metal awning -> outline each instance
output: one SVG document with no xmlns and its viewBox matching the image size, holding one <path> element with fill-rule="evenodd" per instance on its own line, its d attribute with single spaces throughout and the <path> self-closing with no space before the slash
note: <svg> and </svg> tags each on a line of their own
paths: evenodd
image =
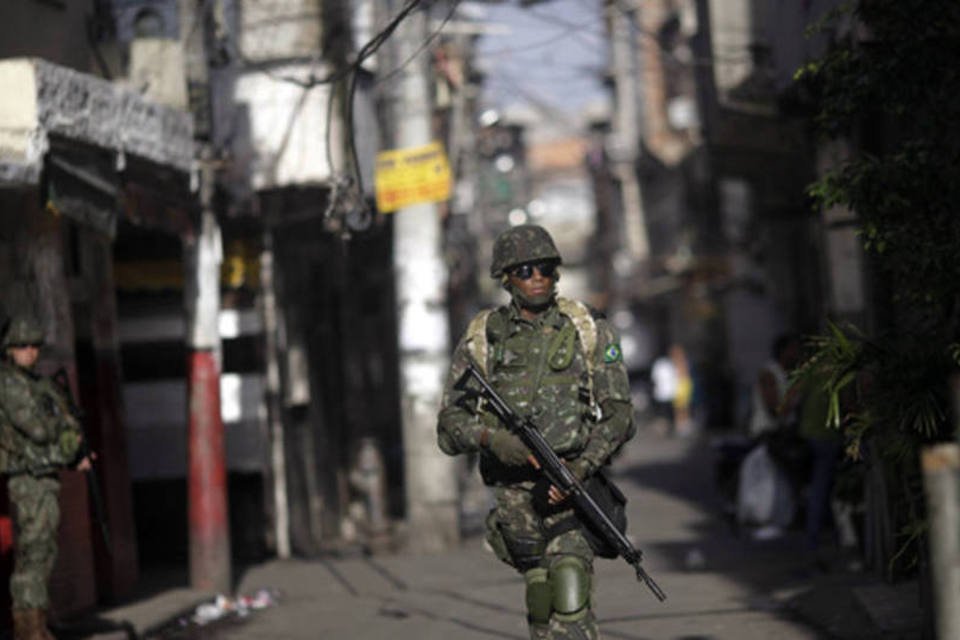
<svg viewBox="0 0 960 640">
<path fill-rule="evenodd" d="M 0 61 L 0 124 L 0 186 L 30 186 L 39 184 L 45 155 L 49 149 L 51 135 L 116 153 L 117 168 L 123 167 L 128 154 L 185 173 L 192 171 L 194 159 L 193 122 L 188 112 L 146 100 L 137 93 L 114 83 L 34 58 L 14 58 Z"/>
</svg>

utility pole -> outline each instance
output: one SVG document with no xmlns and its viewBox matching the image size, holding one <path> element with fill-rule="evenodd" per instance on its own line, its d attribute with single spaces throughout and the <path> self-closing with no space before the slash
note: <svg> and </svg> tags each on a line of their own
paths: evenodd
<svg viewBox="0 0 960 640">
<path fill-rule="evenodd" d="M 180 0 L 181 32 L 184 36 L 186 75 L 191 110 L 194 116 L 199 168 L 200 225 L 193 237 L 185 239 L 185 304 L 187 312 L 188 380 L 188 502 L 190 581 L 194 588 L 227 593 L 231 588 L 230 547 L 225 446 L 220 397 L 221 343 L 219 334 L 221 243 L 220 230 L 213 207 L 215 177 L 213 160 L 211 99 L 206 41 L 208 30 L 207 2 L 203 0 Z"/>
<path fill-rule="evenodd" d="M 449 332 L 446 305 L 446 268 L 442 255 L 442 232 L 436 204 L 426 203 L 404 208 L 393 214 L 395 272 L 398 308 L 398 342 L 407 516 L 410 546 L 413 550 L 427 552 L 444 550 L 459 540 L 457 466 L 454 459 L 443 454 L 436 445 L 436 421 L 448 364 Z M 421 6 L 412 12 L 396 30 L 396 60 L 400 63 L 410 60 L 401 70 L 393 118 L 397 125 L 396 147 L 403 148 L 425 145 L 432 140 L 430 97 L 432 93 L 428 78 L 427 55 L 420 49 L 427 38 L 427 13 Z"/>
<path fill-rule="evenodd" d="M 262 296 L 265 342 L 266 372 L 266 399 L 269 435 L 272 484 L 272 504 L 274 520 L 274 534 L 277 558 L 288 559 L 291 554 L 289 523 L 289 506 L 286 471 L 285 437 L 281 411 L 281 390 L 278 335 L 279 323 L 276 292 L 276 270 L 273 237 L 273 229 L 267 226 L 263 233 L 260 280 Z"/>
<path fill-rule="evenodd" d="M 639 70 L 634 22 L 636 9 L 623 0 L 612 0 L 608 5 L 612 35 L 612 54 L 616 96 L 613 138 L 609 150 L 620 186 L 627 254 L 635 264 L 644 264 L 649 257 L 649 249 L 641 187 L 637 174 L 637 162 L 639 158 L 639 148 L 641 115 L 640 111 Z"/>
</svg>

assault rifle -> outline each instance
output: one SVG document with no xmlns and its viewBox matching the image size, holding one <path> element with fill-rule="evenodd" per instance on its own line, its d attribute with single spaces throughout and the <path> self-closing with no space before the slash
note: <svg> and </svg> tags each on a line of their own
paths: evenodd
<svg viewBox="0 0 960 640">
<path fill-rule="evenodd" d="M 667 596 L 641 566 L 642 554 L 613 523 L 580 481 L 554 452 L 540 431 L 530 419 L 521 417 L 490 385 L 474 363 L 469 363 L 467 369 L 455 384 L 454 388 L 471 396 L 483 398 L 491 412 L 530 449 L 538 462 L 541 470 L 549 482 L 572 497 L 580 518 L 588 522 L 617 552 L 621 557 L 635 569 L 638 581 L 643 582 L 661 603 Z"/>
<path fill-rule="evenodd" d="M 84 415 L 82 411 L 73 401 L 66 372 L 63 368 L 59 368 L 51 378 L 55 388 L 52 392 L 58 394 L 62 410 L 76 421 L 81 437 L 80 448 L 78 452 L 78 459 L 80 460 L 91 455 L 88 438 L 84 425 Z M 99 483 L 95 470 L 92 466 L 84 472 L 93 508 L 94 519 L 98 523 L 107 553 L 112 555 L 112 548 L 107 519 Z"/>
</svg>

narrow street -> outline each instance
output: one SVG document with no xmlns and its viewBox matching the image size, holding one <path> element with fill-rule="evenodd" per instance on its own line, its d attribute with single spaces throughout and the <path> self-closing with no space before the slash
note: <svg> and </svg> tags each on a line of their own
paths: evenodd
<svg viewBox="0 0 960 640">
<path fill-rule="evenodd" d="M 665 603 L 659 604 L 622 561 L 599 560 L 595 600 L 603 637 L 630 640 L 677 639 L 791 639 L 879 637 L 865 613 L 852 602 L 831 602 L 837 627 L 827 630 L 797 612 L 796 603 L 811 586 L 803 575 L 796 533 L 777 541 L 759 543 L 740 539 L 720 515 L 719 502 L 712 485 L 712 454 L 704 441 L 663 438 L 643 429 L 617 460 L 616 476 L 629 498 L 630 535 L 646 555 L 645 567 L 669 596 Z M 526 638 L 522 580 L 494 559 L 478 539 L 471 539 L 458 551 L 440 555 L 393 555 L 269 563 L 249 569 L 241 578 L 238 593 L 251 593 L 261 588 L 279 589 L 279 606 L 254 613 L 247 618 L 163 635 L 167 638 L 246 638 L 426 639 Z"/>
<path fill-rule="evenodd" d="M 678 427 L 673 438 L 646 424 L 616 459 L 612 474 L 628 498 L 629 532 L 668 601 L 659 603 L 622 560 L 598 560 L 592 599 L 604 639 L 960 640 L 960 214 L 960 46 L 960 1 L 804 0 L 29 0 L 0 3 L 0 582 L 0 638 L 120 639 L 275 638 L 527 638 L 524 580 L 488 549 L 481 529 L 491 493 L 463 470 L 478 441 L 507 465 L 524 463 L 525 452 L 505 434 L 477 433 L 445 381 L 472 357 L 504 394 L 577 453 L 573 469 L 607 460 L 594 435 L 620 444 L 626 422 L 615 404 L 630 390 Z M 738 459 L 717 472 L 719 432 L 686 433 L 692 420 L 766 439 L 794 431 L 810 445 L 769 449 L 790 478 L 743 473 L 744 489 L 782 508 L 790 491 L 800 492 L 799 509 L 757 509 L 753 531 L 740 531 L 730 517 Z M 836 506 L 843 548 L 804 554 L 800 529 L 807 500 L 818 527 Z M 566 427 L 590 429 L 589 447 L 578 452 Z M 587 414 L 609 409 L 610 422 L 591 426 Z M 834 473 L 842 450 L 854 459 Z"/>
</svg>

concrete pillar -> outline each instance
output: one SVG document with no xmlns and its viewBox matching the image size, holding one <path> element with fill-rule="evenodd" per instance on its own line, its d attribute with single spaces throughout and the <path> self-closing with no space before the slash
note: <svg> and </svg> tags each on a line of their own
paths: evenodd
<svg viewBox="0 0 960 640">
<path fill-rule="evenodd" d="M 443 454 L 436 445 L 436 421 L 448 362 L 449 330 L 446 312 L 446 268 L 441 253 L 442 235 L 437 205 L 421 204 L 401 209 L 394 214 L 394 251 L 398 309 L 399 356 L 406 499 L 410 547 L 416 551 L 440 551 L 459 541 L 457 464 L 454 459 Z M 428 36 L 426 11 L 419 7 L 407 17 L 396 31 L 398 61 L 411 60 L 401 70 L 394 120 L 397 124 L 397 147 L 404 148 L 427 144 L 432 140 L 430 90 L 426 66 L 429 56 L 417 52 Z"/>
<path fill-rule="evenodd" d="M 614 170 L 620 184 L 624 230 L 624 249 L 633 263 L 643 265 L 649 258 L 649 242 L 647 234 L 642 188 L 637 173 L 637 162 L 640 152 L 642 112 L 641 87 L 637 84 L 640 77 L 640 63 L 636 38 L 634 34 L 637 9 L 629 9 L 616 2 L 608 4 L 612 35 L 612 57 L 616 96 L 616 108 L 612 142 L 608 150 L 611 156 Z"/>
<path fill-rule="evenodd" d="M 278 559 L 288 559 L 291 553 L 288 494 L 284 428 L 281 413 L 281 384 L 278 345 L 278 316 L 275 275 L 276 267 L 272 229 L 266 229 L 263 233 L 263 248 L 260 261 L 261 269 L 262 307 L 264 322 L 266 368 L 266 400 L 270 447 L 271 486 L 270 502 L 274 523 L 273 536 Z"/>
</svg>

